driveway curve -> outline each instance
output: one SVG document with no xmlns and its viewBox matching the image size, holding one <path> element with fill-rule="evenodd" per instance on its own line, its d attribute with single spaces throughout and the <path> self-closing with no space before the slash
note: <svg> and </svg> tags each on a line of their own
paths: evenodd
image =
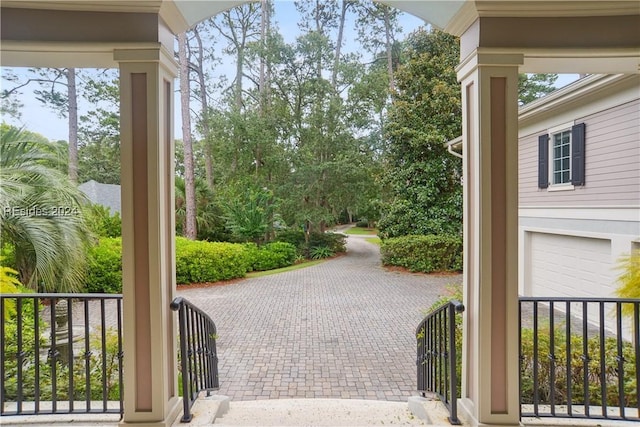
<svg viewBox="0 0 640 427">
<path fill-rule="evenodd" d="M 249 400 L 291 398 L 341 398 L 404 401 L 415 392 L 416 380 L 414 331 L 425 310 L 443 293 L 447 284 L 461 281 L 461 276 L 432 276 L 388 271 L 381 267 L 379 248 L 361 236 L 350 235 L 347 240 L 347 254 L 321 264 L 289 272 L 245 280 L 226 285 L 181 290 L 177 292 L 211 315 L 218 329 L 217 349 L 219 357 L 220 393 L 236 400 Z"/>
</svg>

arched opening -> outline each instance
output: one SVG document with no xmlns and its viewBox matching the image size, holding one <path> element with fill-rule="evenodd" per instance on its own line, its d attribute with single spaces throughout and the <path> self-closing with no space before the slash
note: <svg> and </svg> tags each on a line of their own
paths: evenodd
<svg viewBox="0 0 640 427">
<path fill-rule="evenodd" d="M 442 26 L 463 39 L 459 78 L 463 85 L 463 136 L 465 143 L 465 225 L 466 347 L 463 399 L 468 416 L 481 423 L 518 424 L 517 383 L 517 255 L 517 148 L 517 99 L 515 90 L 518 71 L 567 71 L 585 73 L 638 73 L 638 12 L 635 3 L 620 1 L 597 6 L 589 2 L 561 2 L 538 4 L 534 2 L 455 2 L 460 7 L 450 10 Z M 123 123 L 123 220 L 128 238 L 125 242 L 125 318 L 132 329 L 124 345 L 132 355 L 126 368 L 135 379 L 126 394 L 128 409 L 124 421 L 164 424 L 177 407 L 171 354 L 175 354 L 174 329 L 167 306 L 173 295 L 172 270 L 172 228 L 171 149 L 171 94 L 175 69 L 166 49 L 173 34 L 208 15 L 199 16 L 189 4 L 181 10 L 177 2 L 138 4 L 131 8 L 99 2 L 72 6 L 53 7 L 45 2 L 29 2 L 29 9 L 23 9 L 18 1 L 3 1 L 3 59 L 9 64 L 49 65 L 120 64 Z M 427 17 L 449 8 L 442 4 L 398 2 L 400 8 L 424 8 Z M 69 17 L 86 25 L 69 25 Z M 113 19 L 112 25 L 105 25 L 104 18 Z"/>
</svg>

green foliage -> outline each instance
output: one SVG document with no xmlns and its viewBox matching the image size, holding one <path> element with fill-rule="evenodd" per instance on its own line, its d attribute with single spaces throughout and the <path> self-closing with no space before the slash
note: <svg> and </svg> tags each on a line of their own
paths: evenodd
<svg viewBox="0 0 640 427">
<path fill-rule="evenodd" d="M 366 220 L 360 220 L 354 225 L 357 227 L 363 228 L 367 228 L 369 226 L 369 222 Z"/>
<path fill-rule="evenodd" d="M 264 241 L 268 232 L 272 228 L 272 224 L 276 205 L 273 196 L 270 191 L 264 189 L 258 190 L 253 190 L 249 189 L 239 196 L 237 196 L 229 201 L 224 208 L 227 226 L 231 231 L 233 236 L 240 241 L 252 241 L 258 244 Z"/>
<path fill-rule="evenodd" d="M 382 240 L 381 249 L 382 261 L 383 265 L 389 265 L 405 267 L 413 272 L 458 271 L 462 269 L 462 239 L 456 236 L 434 235 L 412 235 Z"/>
<path fill-rule="evenodd" d="M 391 196 L 379 222 L 381 238 L 394 237 L 412 234 L 462 234 L 462 187 L 460 183 L 462 163 L 460 159 L 450 155 L 444 143 L 461 135 L 461 93 L 455 70 L 459 60 L 458 40 L 454 37 L 439 31 L 418 30 L 407 39 L 406 58 L 396 73 L 397 89 L 389 112 L 385 135 L 388 142 L 387 165 L 384 180 Z"/>
<path fill-rule="evenodd" d="M 119 237 L 102 237 L 98 243 L 89 250 L 89 256 L 88 269 L 85 287 L 85 291 L 91 293 L 122 293 L 122 239 Z"/>
<path fill-rule="evenodd" d="M 342 253 L 346 251 L 346 243 L 345 236 L 340 233 L 328 233 L 312 232 L 307 235 L 303 230 L 294 230 L 290 229 L 279 231 L 276 235 L 276 240 L 289 243 L 296 247 L 299 255 L 307 258 L 311 258 L 311 254 L 314 248 L 326 248 L 331 252 L 331 256 L 337 253 Z"/>
<path fill-rule="evenodd" d="M 107 400 L 120 400 L 118 352 L 118 338 L 116 330 L 108 329 L 105 334 L 106 338 L 105 346 L 103 351 L 100 331 L 93 332 L 90 337 L 89 372 L 90 389 L 87 393 L 86 360 L 79 357 L 74 358 L 71 368 L 59 360 L 55 361 L 56 399 L 60 401 L 69 400 L 70 396 L 77 401 L 84 401 L 88 395 L 91 400 L 103 400 L 103 380 L 105 385 Z M 23 401 L 33 401 L 36 395 L 35 386 L 37 380 L 39 388 L 38 396 L 41 401 L 52 401 L 52 383 L 54 378 L 51 360 L 45 355 L 36 355 L 32 352 L 27 351 L 24 356 L 22 368 L 22 382 L 18 384 L 17 378 L 18 367 L 17 344 L 16 340 L 6 340 L 4 364 L 5 374 L 3 385 L 4 389 L 4 396 L 7 401 L 15 401 L 18 396 L 18 388 L 21 387 L 21 397 Z M 33 348 L 35 341 L 33 325 L 34 319 L 32 301 L 25 301 L 23 308 L 29 312 L 24 312 L 23 323 L 32 327 L 22 328 L 23 349 Z M 17 333 L 15 320 L 6 323 L 7 332 Z M 41 348 L 46 349 L 48 344 L 43 337 L 39 337 Z M 70 370 L 73 376 L 73 391 L 69 391 L 69 382 Z M 36 378 L 36 363 L 39 370 L 39 376 Z M 41 323 L 41 331 L 47 326 Z M 102 373 L 103 365 L 106 369 L 104 376 Z"/>
<path fill-rule="evenodd" d="M 109 208 L 98 204 L 90 204 L 85 210 L 85 216 L 86 220 L 94 234 L 99 237 L 120 237 L 122 234 L 122 221 L 119 213 L 115 211 L 112 215 Z"/>
<path fill-rule="evenodd" d="M 550 348 L 551 338 L 548 327 L 540 327 L 537 334 L 538 354 L 533 353 L 534 334 L 532 329 L 526 328 L 522 330 L 522 352 L 521 363 L 522 385 L 522 403 L 527 404 L 533 403 L 534 399 L 533 391 L 534 381 L 537 380 L 540 402 L 549 402 L 552 384 L 550 380 L 552 365 L 554 369 L 555 380 L 553 384 L 556 405 L 564 405 L 568 404 L 567 377 L 571 378 L 571 388 L 572 404 L 577 405 L 585 402 L 584 388 L 585 388 L 583 348 L 584 342 L 582 335 L 570 335 L 570 352 L 567 351 L 566 327 L 559 325 L 554 332 L 554 347 Z M 594 336 L 587 339 L 588 370 L 587 385 L 590 405 L 604 404 L 614 407 L 621 404 L 618 399 L 619 373 L 618 364 L 617 341 L 615 337 L 605 337 L 604 359 L 602 361 L 600 351 L 600 336 Z M 625 406 L 637 407 L 635 360 L 634 347 L 631 342 L 623 342 L 622 351 L 624 375 L 623 382 Z M 538 373 L 534 380 L 534 355 L 537 356 L 537 365 Z M 603 385 L 605 389 L 604 403 L 602 393 Z M 601 373 L 604 377 L 604 385 L 601 381 Z M 604 361 L 604 370 L 600 364 Z"/>
<path fill-rule="evenodd" d="M 527 104 L 555 90 L 554 84 L 558 77 L 558 74 L 520 74 L 518 84 L 518 97 L 520 105 Z"/>
<path fill-rule="evenodd" d="M 313 232 L 309 234 L 308 247 L 313 249 L 314 248 L 325 247 L 329 249 L 333 254 L 346 252 L 346 239 L 345 235 L 338 233 L 332 233 L 328 232 L 322 233 Z"/>
<path fill-rule="evenodd" d="M 329 248 L 325 246 L 318 246 L 320 247 L 315 247 L 311 248 L 310 253 L 310 258 L 316 260 L 330 257 L 334 255 L 334 252 Z"/>
<path fill-rule="evenodd" d="M 620 259 L 617 269 L 621 272 L 617 280 L 619 286 L 616 291 L 616 294 L 620 297 L 625 298 L 640 299 L 640 249 L 636 249 L 629 254 Z M 627 316 L 632 316 L 633 312 L 633 306 L 629 304 L 623 304 L 623 313 Z"/>
<path fill-rule="evenodd" d="M 178 284 L 186 284 L 208 282 L 213 282 L 241 277 L 244 277 L 249 268 L 250 262 L 248 253 L 242 245 L 238 244 L 214 242 L 194 241 L 181 237 L 176 237 L 176 280 Z"/>
<path fill-rule="evenodd" d="M 196 205 L 196 213 L 197 235 L 198 240 L 220 241 L 224 241 L 228 240 L 230 236 L 224 225 L 223 212 L 220 206 L 215 199 L 213 191 L 208 187 L 204 181 L 200 179 L 195 179 Z M 184 178 L 176 177 L 175 182 L 176 228 L 177 235 L 184 235 L 185 231 L 186 217 L 186 207 L 185 184 Z"/>
<path fill-rule="evenodd" d="M 272 242 L 259 247 L 253 243 L 248 243 L 244 245 L 249 255 L 250 264 L 249 271 L 262 271 L 271 270 L 288 266 L 293 265 L 297 257 L 296 247 L 292 244 L 284 242 Z"/>
<path fill-rule="evenodd" d="M 10 267 L 3 266 L 4 257 L 0 256 L 0 293 L 3 294 L 20 293 L 21 282 L 17 279 L 18 272 Z M 11 300 L 7 300 L 5 303 L 5 320 L 7 320 L 10 316 L 15 315 L 15 302 Z"/>
<path fill-rule="evenodd" d="M 89 229 L 82 213 L 83 207 L 87 202 L 85 197 L 61 170 L 62 158 L 59 147 L 46 141 L 30 139 L 28 134 L 16 128 L 2 124 L 0 142 L 0 235 L 2 241 L 12 246 L 15 259 L 15 268 L 20 274 L 20 281 L 32 289 L 37 290 L 65 292 L 80 289 L 83 285 Z"/>
</svg>

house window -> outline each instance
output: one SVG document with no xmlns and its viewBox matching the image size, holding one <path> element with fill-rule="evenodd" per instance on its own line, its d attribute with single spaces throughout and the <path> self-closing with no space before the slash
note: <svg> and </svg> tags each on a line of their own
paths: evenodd
<svg viewBox="0 0 640 427">
<path fill-rule="evenodd" d="M 565 131 L 553 134 L 551 140 L 552 147 L 551 154 L 551 160 L 552 168 L 551 173 L 552 181 L 552 185 L 567 184 L 571 182 L 571 133 L 570 129 Z"/>
<path fill-rule="evenodd" d="M 551 129 L 548 134 L 539 135 L 538 178 L 538 188 L 551 190 L 572 189 L 576 186 L 585 186 L 585 123 L 574 125 L 572 123 Z"/>
</svg>

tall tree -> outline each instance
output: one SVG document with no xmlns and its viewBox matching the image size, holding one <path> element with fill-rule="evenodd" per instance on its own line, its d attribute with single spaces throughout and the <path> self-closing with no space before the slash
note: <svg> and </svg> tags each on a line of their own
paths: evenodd
<svg viewBox="0 0 640 427">
<path fill-rule="evenodd" d="M 182 140 L 184 148 L 185 189 L 186 207 L 186 215 L 184 235 L 190 239 L 195 240 L 197 236 L 196 211 L 195 180 L 192 139 L 191 134 L 191 121 L 189 75 L 189 66 L 187 54 L 188 50 L 186 32 L 178 34 L 178 56 L 179 68 L 182 128 Z"/>
<path fill-rule="evenodd" d="M 392 199 L 386 208 L 379 224 L 382 236 L 389 237 L 410 234 L 459 234 L 462 229 L 462 213 L 461 160 L 448 154 L 445 143 L 461 134 L 461 107 L 460 90 L 455 71 L 459 56 L 458 39 L 442 32 L 421 30 L 412 34 L 407 41 L 406 60 L 396 72 L 397 89 L 390 111 L 385 133 L 388 144 L 386 183 L 391 188 Z"/>
</svg>

